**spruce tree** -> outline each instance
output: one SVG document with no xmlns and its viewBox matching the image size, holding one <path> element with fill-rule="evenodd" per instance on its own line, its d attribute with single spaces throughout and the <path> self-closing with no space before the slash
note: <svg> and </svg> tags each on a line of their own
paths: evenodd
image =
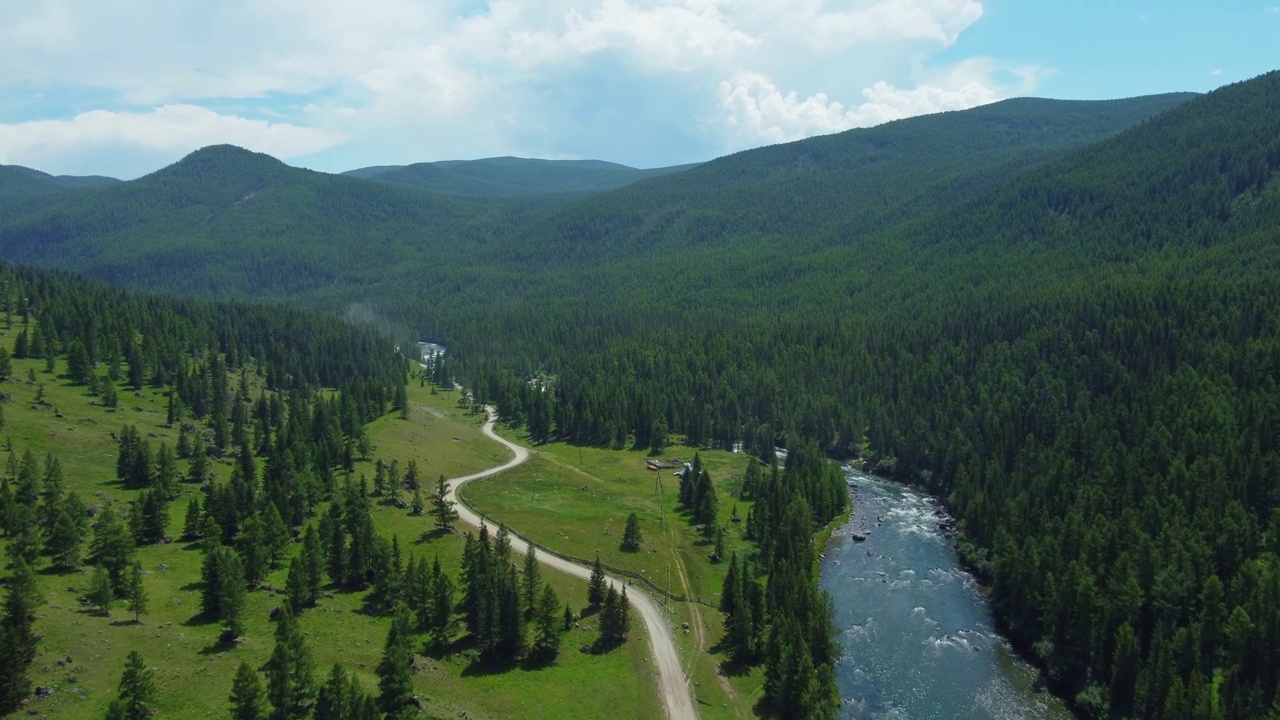
<svg viewBox="0 0 1280 720">
<path fill-rule="evenodd" d="M 202 529 L 201 507 L 198 498 L 192 497 L 188 503 L 184 518 L 184 526 L 183 537 L 188 540 L 194 540 L 200 538 Z"/>
<path fill-rule="evenodd" d="M 308 603 L 308 594 L 306 572 L 305 567 L 300 557 L 295 557 L 291 562 L 286 581 L 286 595 L 290 609 L 295 615 L 301 613 Z"/>
<path fill-rule="evenodd" d="M 455 592 L 453 582 L 449 576 L 442 571 L 438 556 L 434 560 L 430 578 L 430 597 L 428 603 L 428 627 L 430 631 L 432 643 L 438 648 L 446 645 L 452 632 L 453 602 Z"/>
<path fill-rule="evenodd" d="M 244 614 L 247 592 L 243 566 L 237 553 L 231 549 L 223 547 L 221 551 L 221 570 L 219 580 L 220 614 L 227 636 L 232 639 L 240 637 L 244 631 Z"/>
<path fill-rule="evenodd" d="M 257 672 L 246 662 L 242 660 L 237 670 L 228 700 L 230 704 L 230 713 L 233 720 L 265 720 L 268 715 L 264 706 L 265 695 Z"/>
<path fill-rule="evenodd" d="M 642 540 L 638 517 L 636 513 L 632 512 L 628 517 L 621 543 L 621 550 L 628 552 L 635 552 L 640 549 Z"/>
<path fill-rule="evenodd" d="M 413 693 L 412 682 L 411 651 L 411 623 L 409 610 L 401 603 L 396 609 L 377 670 L 379 681 L 378 705 L 388 718 L 402 718 L 410 714 Z"/>
<path fill-rule="evenodd" d="M 147 612 L 149 598 L 143 580 L 143 572 L 141 566 L 134 565 L 128 579 L 126 587 L 126 599 L 129 603 L 130 609 L 135 614 L 135 623 L 140 623 L 140 616 Z"/>
<path fill-rule="evenodd" d="M 540 570 L 536 555 L 536 548 L 530 545 L 525 556 L 524 569 L 524 596 L 526 616 L 531 619 L 535 618 L 540 591 Z"/>
<path fill-rule="evenodd" d="M 110 506 L 101 509 L 94 525 L 94 535 L 91 545 L 91 552 L 95 563 L 107 570 L 113 589 L 118 593 L 123 593 L 125 574 L 132 561 L 135 548 L 135 542 L 124 522 L 117 516 Z"/>
<path fill-rule="evenodd" d="M 436 521 L 436 528 L 447 531 L 452 528 L 452 523 L 460 517 L 455 509 L 455 503 L 447 497 L 448 486 L 442 473 L 438 479 L 435 493 L 432 498 L 433 514 Z"/>
<path fill-rule="evenodd" d="M 112 705 L 118 708 L 119 716 L 128 720 L 145 720 L 150 716 L 155 700 L 156 689 L 152 672 L 145 664 L 140 654 L 136 651 L 130 651 L 126 659 L 125 667 L 119 684 L 117 700 Z"/>
<path fill-rule="evenodd" d="M 335 662 L 325 682 L 319 689 L 316 700 L 313 716 L 314 720 L 350 720 L 351 715 L 348 711 L 350 679 L 343 667 Z"/>
<path fill-rule="evenodd" d="M 315 693 L 314 672 L 314 663 L 297 620 L 286 606 L 280 613 L 275 634 L 275 646 L 266 668 L 268 696 L 274 708 L 272 718 L 279 720 L 306 717 L 307 707 Z"/>
<path fill-rule="evenodd" d="M 99 614 L 105 617 L 109 615 L 114 593 L 109 573 L 104 567 L 98 565 L 92 578 L 88 595 L 90 601 L 98 610 Z"/>
<path fill-rule="evenodd" d="M 324 565 L 324 559 L 321 547 L 319 534 L 314 525 L 308 525 L 303 537 L 303 545 L 301 557 L 305 572 L 306 590 L 306 606 L 313 606 L 318 602 L 323 581 Z"/>
<path fill-rule="evenodd" d="M 29 667 L 36 655 L 36 640 L 33 628 L 36 607 L 40 603 L 34 572 L 21 558 L 16 558 L 7 586 L 3 608 L 0 612 L 0 717 L 13 712 L 28 694 L 30 689 Z"/>
<path fill-rule="evenodd" d="M 531 651 L 534 655 L 545 660 L 553 659 L 558 653 L 563 622 L 561 617 L 559 600 L 550 584 L 543 586 L 538 602 L 535 618 L 534 642 Z"/>
<path fill-rule="evenodd" d="M 59 570 L 71 570 L 80 567 L 82 538 L 82 527 L 71 516 L 64 507 L 59 510 L 49 530 L 45 545 L 45 551 L 52 559 L 54 567 Z"/>
<path fill-rule="evenodd" d="M 603 564 L 597 552 L 591 574 L 589 581 L 587 599 L 590 606 L 598 606 L 604 601 L 606 594 L 606 583 Z"/>
</svg>

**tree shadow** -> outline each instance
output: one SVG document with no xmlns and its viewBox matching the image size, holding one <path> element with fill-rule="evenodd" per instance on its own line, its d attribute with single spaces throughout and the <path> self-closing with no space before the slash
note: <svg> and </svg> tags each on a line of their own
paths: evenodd
<svg viewBox="0 0 1280 720">
<path fill-rule="evenodd" d="M 721 660 L 717 665 L 717 671 L 722 675 L 726 677 L 741 677 L 749 674 L 754 666 L 749 663 L 736 662 L 728 658 L 729 648 L 723 638 L 721 641 L 708 649 L 709 654 L 713 656 L 724 655 L 725 659 Z"/>
<path fill-rule="evenodd" d="M 444 643 L 435 643 L 429 640 L 424 646 L 421 653 L 423 656 L 438 660 L 452 655 L 459 654 L 473 646 L 469 635 L 465 635 Z"/>
<path fill-rule="evenodd" d="M 464 677 L 484 677 L 500 675 L 519 667 L 519 661 L 487 662 L 481 658 L 477 657 L 463 669 L 461 675 Z"/>
<path fill-rule="evenodd" d="M 219 619 L 214 617 L 208 613 L 200 612 L 183 622 L 183 625 L 187 627 L 201 627 L 217 623 Z"/>
<path fill-rule="evenodd" d="M 140 620 L 132 619 L 123 619 L 119 620 L 111 621 L 110 625 L 114 627 L 137 626 L 144 625 Z"/>
<path fill-rule="evenodd" d="M 543 653 L 530 653 L 521 664 L 521 669 L 525 671 L 534 672 L 541 671 L 556 666 L 559 653 L 541 652 Z"/>
<path fill-rule="evenodd" d="M 449 535 L 455 534 L 453 528 L 447 528 L 433 527 L 432 529 L 423 531 L 413 543 L 419 545 L 426 544 Z"/>
<path fill-rule="evenodd" d="M 43 576 L 66 576 L 74 574 L 77 575 L 86 575 L 83 567 L 65 568 L 56 567 L 51 565 L 37 571 L 37 574 Z"/>
<path fill-rule="evenodd" d="M 198 651 L 200 655 L 208 656 L 217 655 L 236 649 L 238 644 L 236 641 L 226 642 L 220 636 L 214 643 Z"/>
</svg>

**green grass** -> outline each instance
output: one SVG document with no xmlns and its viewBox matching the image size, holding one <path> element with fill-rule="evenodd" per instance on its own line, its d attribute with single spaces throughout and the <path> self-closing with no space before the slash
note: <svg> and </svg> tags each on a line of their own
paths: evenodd
<svg viewBox="0 0 1280 720">
<path fill-rule="evenodd" d="M 120 601 L 107 618 L 93 613 L 79 602 L 91 576 L 89 569 L 65 573 L 40 572 L 39 580 L 46 602 L 39 608 L 35 630 L 43 636 L 31 671 L 32 685 L 53 687 L 51 697 L 31 700 L 31 707 L 47 718 L 100 718 L 115 691 L 127 652 L 138 649 L 157 677 L 159 717 L 194 718 L 224 716 L 233 674 L 241 659 L 261 668 L 274 646 L 269 611 L 285 599 L 264 589 L 248 593 L 245 640 L 233 650 L 217 644 L 220 626 L 198 620 L 201 552 L 195 544 L 177 543 L 139 548 L 137 557 L 144 570 L 151 607 L 138 624 Z M 519 668 L 500 673 L 476 673 L 468 654 L 419 658 L 413 682 L 430 716 L 484 718 L 612 717 L 645 719 L 662 717 L 643 629 L 637 627 L 626 645 L 605 655 L 582 655 L 577 648 L 594 640 L 595 632 L 576 628 L 565 636 L 557 663 L 535 670 Z M 155 445 L 162 440 L 176 445 L 177 430 L 163 426 L 167 401 L 160 390 L 120 391 L 118 410 L 94 405 L 86 389 L 43 371 L 44 361 L 14 360 L 14 377 L 0 386 L 12 399 L 3 403 L 6 424 L 0 434 L 19 456 L 28 449 L 42 459 L 51 451 L 62 463 L 65 490 L 77 492 L 89 504 L 124 502 L 134 496 L 113 478 L 117 446 L 111 434 L 129 422 Z M 370 426 L 376 459 L 416 460 L 424 479 L 468 473 L 506 459 L 506 451 L 478 434 L 480 418 L 457 408 L 457 393 L 436 393 L 411 385 L 409 421 L 390 414 Z M 367 690 L 376 690 L 375 669 L 390 621 L 362 614 L 363 594 L 334 593 L 300 617 L 321 679 L 337 661 L 357 673 Z M 431 521 L 381 503 L 373 507 L 379 533 L 399 536 L 405 555 L 438 556 L 446 570 L 456 574 L 462 547 L 462 535 L 423 536 Z M 563 599 L 578 607 L 585 605 L 585 582 L 544 569 L 543 576 Z M 182 497 L 171 505 L 170 535 L 179 535 L 187 497 L 199 490 L 185 484 Z M 283 567 L 270 574 L 264 583 L 283 588 L 286 573 Z M 41 382 L 48 407 L 33 402 Z M 12 344 L 13 330 L 0 333 L 0 343 Z M 365 461 L 356 470 L 372 476 L 372 463 Z M 229 465 L 215 465 L 221 477 L 229 475 Z M 26 382 L 28 369 L 36 371 L 36 384 Z"/>
<path fill-rule="evenodd" d="M 681 595 L 717 606 L 728 563 L 712 564 L 707 557 L 714 545 L 704 540 L 678 505 L 678 479 L 671 470 L 648 471 L 646 453 L 552 444 L 536 447 L 537 454 L 526 464 L 501 475 L 469 484 L 462 493 L 467 502 L 488 517 L 500 519 L 536 543 L 576 557 L 590 559 L 598 552 L 605 564 L 643 574 L 659 586 Z M 716 671 L 724 656 L 712 653 L 723 633 L 723 615 L 714 607 L 688 602 L 671 604 L 684 663 L 704 718 L 750 716 L 763 680 L 759 670 L 727 679 Z M 732 493 L 741 489 L 741 476 L 746 464 L 745 456 L 719 451 L 701 451 L 701 457 L 712 478 L 721 504 L 718 520 L 726 529 L 725 545 L 727 553 L 748 549 L 744 524 L 730 522 L 734 507 L 744 520 L 751 503 L 733 498 Z M 640 519 L 643 541 L 640 552 L 625 552 L 620 549 L 621 534 L 631 511 Z M 662 458 L 692 460 L 694 449 L 674 446 Z M 527 438 L 509 431 L 505 434 L 528 445 Z M 699 621 L 703 632 L 702 643 L 697 640 Z M 688 621 L 690 633 L 678 628 Z"/>
</svg>

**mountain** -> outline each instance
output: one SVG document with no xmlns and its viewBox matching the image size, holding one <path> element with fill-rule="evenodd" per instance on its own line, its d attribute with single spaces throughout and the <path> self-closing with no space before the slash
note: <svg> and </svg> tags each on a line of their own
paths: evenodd
<svg viewBox="0 0 1280 720">
<path fill-rule="evenodd" d="M 747 152 L 586 198 L 452 197 L 419 189 L 292 168 L 272 158 L 227 146 L 206 148 L 159 172 L 111 187 L 55 195 L 0 221 L 0 254 L 9 259 L 83 271 L 116 284 L 204 296 L 289 298 L 336 310 L 351 302 L 375 300 L 400 320 L 441 317 L 440 311 L 481 300 L 518 306 L 529 293 L 567 302 L 589 290 L 603 297 L 668 296 L 709 254 L 723 273 L 755 273 L 807 245 L 817 248 L 971 199 L 1026 168 L 1123 129 L 1187 100 L 1187 94 L 1092 103 L 1033 100 L 1011 101 L 969 111 L 910 119 L 877 127 Z M 444 164 L 445 171 L 485 169 L 489 178 L 546 176 L 547 171 L 627 173 L 604 163 L 564 163 L 502 160 Z M 748 288 L 721 293 L 722 300 L 741 292 L 758 294 Z"/>
<path fill-rule="evenodd" d="M 926 488 L 958 518 L 954 546 L 986 586 L 1004 634 L 1040 667 L 1047 684 L 1085 717 L 1268 717 L 1280 703 L 1280 310 L 1280 71 L 1193 99 L 1113 136 L 1027 168 L 947 207 L 855 234 L 816 224 L 783 234 L 777 211 L 759 214 L 777 237 L 708 234 L 707 242 L 666 232 L 645 237 L 630 216 L 612 225 L 578 225 L 591 239 L 578 249 L 607 259 L 588 272 L 539 264 L 539 282 L 509 300 L 473 301 L 445 341 L 471 354 L 469 388 L 542 435 L 591 445 L 645 447 L 673 432 L 697 444 L 773 459 L 774 447 L 815 439 L 828 453 Z M 757 529 L 784 511 L 766 486 L 752 509 Z M 527 381 L 537 371 L 554 376 L 553 393 Z M 615 245 L 639 237 L 628 250 L 649 258 L 633 265 Z M 591 302 L 558 300 L 574 290 Z"/>
<path fill-rule="evenodd" d="M 0 243 L 5 257 L 16 261 L 83 270 L 115 284 L 214 297 L 282 297 L 317 288 L 350 283 L 362 285 L 399 264 L 422 264 L 425 239 L 446 231 L 457 235 L 457 224 L 498 207 L 491 202 L 445 198 L 407 189 L 289 167 L 275 158 L 230 146 L 214 146 L 197 151 L 175 164 L 139 179 L 103 188 L 50 195 L 0 228 Z"/>
<path fill-rule="evenodd" d="M 498 157 L 469 161 L 446 161 L 414 164 L 405 166 L 380 166 L 347 171 L 344 175 L 380 182 L 421 188 L 438 194 L 474 197 L 519 197 L 597 193 L 622 187 L 644 179 L 677 173 L 696 166 L 689 165 L 643 170 L 608 162 L 592 160 L 552 160 Z"/>
<path fill-rule="evenodd" d="M 75 189 L 103 187 L 118 183 L 117 179 L 98 176 L 55 176 L 36 170 L 20 166 L 0 165 L 0 206 L 31 197 L 35 197 Z"/>
</svg>

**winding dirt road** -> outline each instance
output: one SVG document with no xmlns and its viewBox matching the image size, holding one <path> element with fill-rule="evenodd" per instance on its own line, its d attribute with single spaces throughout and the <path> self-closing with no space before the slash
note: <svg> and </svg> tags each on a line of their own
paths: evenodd
<svg viewBox="0 0 1280 720">
<path fill-rule="evenodd" d="M 628 586 L 628 598 L 644 623 L 650 642 L 650 648 L 657 668 L 660 694 L 668 720 L 696 720 L 697 716 L 689 684 L 683 673 L 671 629 L 666 621 L 660 608 L 649 595 L 634 586 Z M 514 457 L 504 464 L 473 474 L 448 480 L 448 498 L 456 502 L 456 508 L 462 521 L 478 528 L 483 520 L 477 513 L 458 500 L 456 489 L 465 483 L 497 474 L 520 465 L 528 459 L 530 451 L 497 435 L 493 430 L 496 420 L 496 412 L 490 406 L 488 419 L 482 428 L 483 434 L 513 451 Z M 584 579 L 590 579 L 591 569 L 543 551 L 536 558 L 544 565 Z M 519 554 L 527 554 L 529 545 L 526 540 L 508 527 L 512 549 Z M 616 578 L 608 577 L 607 581 L 621 592 L 622 583 Z"/>
</svg>

